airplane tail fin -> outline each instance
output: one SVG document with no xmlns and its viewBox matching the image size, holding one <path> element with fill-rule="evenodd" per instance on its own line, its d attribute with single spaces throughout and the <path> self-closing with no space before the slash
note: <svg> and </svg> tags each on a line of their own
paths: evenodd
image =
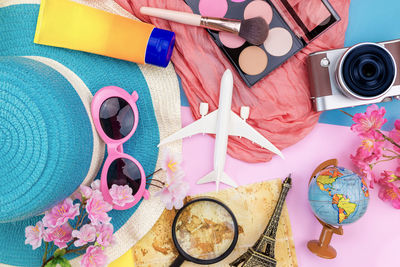
<svg viewBox="0 0 400 267">
<path fill-rule="evenodd" d="M 232 187 L 236 187 L 238 186 L 236 182 L 232 179 L 224 172 L 223 172 L 221 177 L 218 177 L 218 175 L 216 171 L 214 170 L 199 180 L 198 179 L 197 184 L 203 184 L 212 182 L 216 182 L 216 190 L 218 193 L 219 187 L 219 183 L 221 182 Z"/>
</svg>

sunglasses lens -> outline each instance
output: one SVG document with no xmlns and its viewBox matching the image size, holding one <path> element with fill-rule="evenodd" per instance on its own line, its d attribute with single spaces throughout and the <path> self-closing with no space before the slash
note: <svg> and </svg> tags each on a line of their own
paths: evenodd
<svg viewBox="0 0 400 267">
<path fill-rule="evenodd" d="M 135 163 L 130 160 L 124 158 L 120 158 L 113 161 L 110 166 L 108 170 L 107 176 L 107 180 L 108 188 L 111 188 L 113 184 L 120 185 L 129 185 L 132 189 L 134 196 L 140 188 L 141 182 L 141 173 L 139 167 Z"/>
<path fill-rule="evenodd" d="M 106 100 L 102 105 L 100 109 L 100 122 L 103 130 L 110 139 L 117 140 L 124 138 L 132 131 L 134 124 L 135 120 L 133 111 L 131 107 L 128 102 L 121 98 L 114 97 Z"/>
</svg>

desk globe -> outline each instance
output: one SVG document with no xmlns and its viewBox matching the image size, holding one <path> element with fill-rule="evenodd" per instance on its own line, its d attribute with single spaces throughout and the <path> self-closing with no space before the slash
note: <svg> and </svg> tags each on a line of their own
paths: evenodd
<svg viewBox="0 0 400 267">
<path fill-rule="evenodd" d="M 308 199 L 312 209 L 319 222 L 324 226 L 319 240 L 310 241 L 307 246 L 312 252 L 321 257 L 331 259 L 336 257 L 336 252 L 334 248 L 329 245 L 333 233 L 343 235 L 342 225 L 352 223 L 361 218 L 365 213 L 367 209 L 369 201 L 369 194 L 368 187 L 364 180 L 358 175 L 350 170 L 337 166 L 337 159 L 332 159 L 321 164 L 314 172 L 309 183 Z"/>
</svg>

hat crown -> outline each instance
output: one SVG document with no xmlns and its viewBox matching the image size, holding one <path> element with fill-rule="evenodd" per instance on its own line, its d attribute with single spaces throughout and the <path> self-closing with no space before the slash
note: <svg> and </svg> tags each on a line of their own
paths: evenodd
<svg viewBox="0 0 400 267">
<path fill-rule="evenodd" d="M 18 221 L 41 213 L 70 195 L 77 189 L 86 176 L 90 167 L 93 151 L 93 137 L 90 120 L 81 99 L 75 89 L 61 73 L 42 63 L 32 59 L 17 57 L 0 57 L 0 223 Z"/>
</svg>

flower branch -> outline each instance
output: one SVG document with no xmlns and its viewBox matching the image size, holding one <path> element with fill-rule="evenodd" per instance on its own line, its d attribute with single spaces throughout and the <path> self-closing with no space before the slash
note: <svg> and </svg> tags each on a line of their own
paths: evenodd
<svg viewBox="0 0 400 267">
<path fill-rule="evenodd" d="M 44 266 L 46 262 L 48 250 L 48 242 L 45 242 L 45 252 L 43 258 L 43 262 L 42 266 Z"/>
<path fill-rule="evenodd" d="M 373 188 L 374 184 L 378 184 L 380 188 L 379 192 L 379 196 L 382 200 L 391 202 L 392 206 L 397 209 L 400 209 L 400 190 L 398 185 L 400 173 L 400 120 L 395 120 L 394 128 L 388 135 L 382 132 L 381 128 L 388 121 L 384 117 L 386 112 L 384 107 L 380 108 L 375 104 L 368 107 L 365 113 L 357 113 L 354 116 L 344 111 L 343 113 L 351 117 L 354 123 L 351 127 L 352 131 L 357 133 L 361 140 L 361 144 L 354 155 L 350 156 L 353 162 L 356 166 L 360 175 L 364 178 L 370 181 L 370 187 Z M 390 162 L 394 160 L 398 161 L 396 170 L 385 170 L 378 175 L 374 171 L 375 166 L 384 162 Z M 383 154 L 389 151 L 392 155 Z"/>
<path fill-rule="evenodd" d="M 44 254 L 42 260 L 42 266 L 50 265 L 70 266 L 67 259 L 64 256 L 72 253 L 85 252 L 80 262 L 82 267 L 95 266 L 105 266 L 107 262 L 107 258 L 104 252 L 104 248 L 114 244 L 113 231 L 113 226 L 109 223 L 111 219 L 107 213 L 112 209 L 112 205 L 104 200 L 101 192 L 99 191 L 100 185 L 99 181 L 94 181 L 90 187 L 86 186 L 81 186 L 78 194 L 74 194 L 74 199 L 68 198 L 51 209 L 45 212 L 44 217 L 34 226 L 29 226 L 25 229 L 26 243 L 31 245 L 32 249 L 36 249 L 45 243 Z M 49 255 L 55 245 L 57 248 L 52 255 Z M 51 248 L 48 247 L 51 242 Z"/>
</svg>

